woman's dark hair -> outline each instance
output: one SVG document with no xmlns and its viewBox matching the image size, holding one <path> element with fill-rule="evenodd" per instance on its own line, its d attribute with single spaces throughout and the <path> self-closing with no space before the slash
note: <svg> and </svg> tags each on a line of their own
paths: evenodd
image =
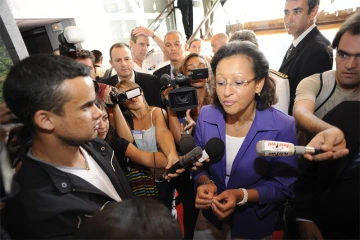
<svg viewBox="0 0 360 240">
<path fill-rule="evenodd" d="M 205 57 L 197 53 L 191 53 L 187 55 L 182 62 L 182 63 L 179 69 L 179 72 L 184 75 L 187 76 L 187 65 L 190 59 L 197 57 L 203 59 L 206 66 L 206 67 L 210 67 L 208 65 L 208 63 L 205 58 Z M 213 103 L 211 94 L 210 94 L 207 89 L 206 94 L 206 95 L 202 103 L 202 106 L 206 105 L 211 104 Z M 197 110 L 196 108 L 191 110 L 191 114 L 190 115 L 194 118 L 192 119 L 196 120 L 198 116 Z"/>
<path fill-rule="evenodd" d="M 151 199 L 133 198 L 134 199 L 125 200 L 121 202 L 113 202 L 106 205 L 104 209 L 93 217 L 87 220 L 81 227 L 76 238 L 79 239 L 175 239 L 182 240 L 182 234 L 179 225 L 165 206 L 156 200 Z"/>
<path fill-rule="evenodd" d="M 264 78 L 264 85 L 259 97 L 255 93 L 256 107 L 259 110 L 263 110 L 275 104 L 277 101 L 275 93 L 275 83 L 273 79 L 269 77 L 269 64 L 263 53 L 258 49 L 256 45 L 248 41 L 233 41 L 221 47 L 211 60 L 211 66 L 213 73 L 216 79 L 216 70 L 217 66 L 222 59 L 228 58 L 232 56 L 241 55 L 248 57 L 253 67 L 253 71 L 255 75 L 255 81 L 257 82 Z M 220 103 L 217 95 L 215 89 L 213 92 L 213 101 L 216 106 L 222 107 Z"/>
<path fill-rule="evenodd" d="M 97 97 L 94 103 L 100 110 L 108 112 L 107 113 L 109 119 L 110 117 L 109 110 L 105 102 L 98 98 Z M 109 129 L 105 139 L 104 140 L 109 144 L 110 144 L 113 138 L 113 134 L 115 133 L 115 129 L 110 125 L 110 119 L 109 121 Z"/>
</svg>

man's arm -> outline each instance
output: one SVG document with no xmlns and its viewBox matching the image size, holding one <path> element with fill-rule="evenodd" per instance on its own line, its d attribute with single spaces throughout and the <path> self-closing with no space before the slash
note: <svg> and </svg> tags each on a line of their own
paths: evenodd
<svg viewBox="0 0 360 240">
<path fill-rule="evenodd" d="M 295 103 L 293 109 L 293 115 L 295 118 L 297 127 L 301 129 L 314 135 L 329 128 L 333 127 L 333 126 L 325 122 L 314 115 L 315 107 L 315 103 L 309 100 L 300 100 L 296 102 Z"/>
</svg>

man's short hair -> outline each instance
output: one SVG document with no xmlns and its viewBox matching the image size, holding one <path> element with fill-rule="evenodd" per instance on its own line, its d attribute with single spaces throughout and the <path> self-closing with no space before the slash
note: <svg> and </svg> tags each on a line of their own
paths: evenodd
<svg viewBox="0 0 360 240">
<path fill-rule="evenodd" d="M 3 94 L 7 105 L 20 121 L 32 131 L 34 132 L 35 128 L 33 117 L 38 110 L 43 110 L 50 111 L 58 115 L 63 115 L 63 106 L 69 99 L 68 95 L 64 92 L 62 84 L 66 80 L 70 80 L 80 76 L 90 76 L 89 68 L 81 63 L 77 62 L 70 57 L 51 54 L 39 54 L 24 59 L 11 68 L 4 83 L 3 90 Z"/>
<path fill-rule="evenodd" d="M 353 35 L 359 35 L 360 33 L 360 12 L 355 12 L 352 16 L 345 21 L 336 34 L 332 43 L 332 47 L 333 49 L 337 49 L 339 45 L 340 40 L 344 34 L 344 33 L 348 32 L 352 34 Z"/>
<path fill-rule="evenodd" d="M 82 49 L 76 52 L 76 59 L 89 59 L 87 58 L 91 59 L 92 63 L 93 66 L 95 63 L 95 57 L 93 53 L 91 51 Z"/>
<path fill-rule="evenodd" d="M 96 63 L 100 62 L 103 58 L 103 55 L 101 51 L 97 50 L 93 50 L 90 52 L 92 52 L 95 58 L 95 63 Z"/>
<path fill-rule="evenodd" d="M 168 35 L 171 34 L 178 34 L 180 37 L 180 39 L 182 43 L 186 43 L 186 41 L 184 36 L 180 31 L 174 30 L 170 30 L 172 31 L 169 31 L 165 34 L 164 39 L 165 40 Z"/>
<path fill-rule="evenodd" d="M 136 36 L 135 35 L 133 32 L 135 30 L 134 28 L 131 32 L 130 40 L 132 40 L 135 44 L 136 42 L 136 41 L 138 37 Z M 144 34 L 143 36 L 145 36 Z"/>
<path fill-rule="evenodd" d="M 310 14 L 313 9 L 317 6 L 319 6 L 320 2 L 320 0 L 308 0 L 308 8 L 309 6 L 308 14 Z M 286 0 L 285 2 L 292 1 L 290 0 Z"/>
<path fill-rule="evenodd" d="M 253 30 L 249 30 L 243 29 L 245 30 L 241 30 L 237 31 L 230 37 L 229 42 L 237 40 L 240 41 L 249 41 L 256 45 L 258 48 L 258 42 L 256 36 L 256 35 Z"/>
<path fill-rule="evenodd" d="M 111 57 L 111 53 L 114 48 L 129 48 L 127 49 L 131 50 L 129 45 L 125 43 L 116 43 L 112 45 L 109 52 L 110 56 L 110 59 L 112 59 Z"/>
<path fill-rule="evenodd" d="M 82 225 L 76 238 L 81 239 L 178 239 L 178 240 L 182 239 L 182 234 L 179 225 L 165 206 L 153 199 L 134 198 L 120 202 L 113 202 L 106 205 L 104 209 L 88 220 Z"/>
</svg>

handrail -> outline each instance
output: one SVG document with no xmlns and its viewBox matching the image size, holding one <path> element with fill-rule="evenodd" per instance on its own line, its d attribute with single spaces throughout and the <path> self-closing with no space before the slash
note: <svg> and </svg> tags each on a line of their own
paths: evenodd
<svg viewBox="0 0 360 240">
<path fill-rule="evenodd" d="M 220 0 L 216 0 L 216 1 L 206 15 L 195 31 L 192 35 L 187 42 L 189 43 L 194 37 L 195 39 L 195 37 L 202 27 L 204 23 L 205 23 L 216 8 L 217 8 L 221 1 Z M 207 36 L 207 35 L 209 32 L 212 26 L 212 24 L 207 31 L 205 36 Z"/>
<path fill-rule="evenodd" d="M 148 28 L 150 29 L 153 24 L 158 21 L 164 12 L 171 6 L 170 10 L 166 17 L 165 18 L 169 16 L 174 10 L 175 9 L 174 4 L 175 0 L 172 0 L 161 12 L 149 25 Z M 156 30 L 158 28 L 157 26 Z"/>
</svg>

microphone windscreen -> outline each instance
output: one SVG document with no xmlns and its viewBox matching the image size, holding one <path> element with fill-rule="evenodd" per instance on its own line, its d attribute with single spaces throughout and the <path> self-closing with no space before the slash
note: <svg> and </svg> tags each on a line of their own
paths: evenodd
<svg viewBox="0 0 360 240">
<path fill-rule="evenodd" d="M 225 147 L 224 142 L 219 138 L 215 137 L 213 138 L 212 138 L 206 143 L 205 148 L 206 153 L 208 154 L 212 164 L 213 163 L 220 161 L 223 156 L 225 151 Z"/>
<path fill-rule="evenodd" d="M 194 139 L 191 134 L 184 134 L 181 138 L 179 142 L 179 147 L 182 154 L 186 154 L 192 150 L 192 149 L 196 147 Z"/>
<path fill-rule="evenodd" d="M 171 78 L 170 77 L 168 74 L 163 74 L 160 78 L 160 84 L 163 86 L 168 86 Z"/>
</svg>

